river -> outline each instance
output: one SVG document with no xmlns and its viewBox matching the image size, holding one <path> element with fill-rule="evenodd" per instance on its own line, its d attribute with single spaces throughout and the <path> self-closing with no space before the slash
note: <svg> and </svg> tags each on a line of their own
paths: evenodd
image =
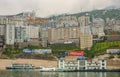
<svg viewBox="0 0 120 77">
<path fill-rule="evenodd" d="M 120 77 L 120 72 L 46 72 L 32 71 L 0 71 L 0 77 Z"/>
</svg>

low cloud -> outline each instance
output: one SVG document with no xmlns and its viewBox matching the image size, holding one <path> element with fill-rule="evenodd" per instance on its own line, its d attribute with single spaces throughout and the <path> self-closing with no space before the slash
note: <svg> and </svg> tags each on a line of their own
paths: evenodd
<svg viewBox="0 0 120 77">
<path fill-rule="evenodd" d="M 32 11 L 32 10 L 36 11 L 37 15 L 42 17 L 55 14 L 68 13 L 75 13 L 83 11 L 87 11 L 95 9 L 102 9 L 109 6 L 115 6 L 120 8 L 120 0 L 0 0 L 0 11 L 1 9 L 0 15 L 13 14 L 14 14 L 25 11 Z"/>
</svg>

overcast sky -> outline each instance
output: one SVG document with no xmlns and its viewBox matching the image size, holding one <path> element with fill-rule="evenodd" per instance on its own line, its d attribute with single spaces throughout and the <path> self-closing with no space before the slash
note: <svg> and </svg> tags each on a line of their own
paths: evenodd
<svg viewBox="0 0 120 77">
<path fill-rule="evenodd" d="M 0 15 L 5 15 L 10 14 L 10 15 L 12 14 L 16 14 L 20 12 L 28 11 L 32 11 L 33 10 L 37 12 L 35 13 L 39 16 L 43 17 L 55 14 L 68 13 L 76 13 L 78 12 L 91 10 L 96 9 L 102 9 L 109 6 L 113 6 L 120 7 L 120 0 L 0 0 Z"/>
</svg>

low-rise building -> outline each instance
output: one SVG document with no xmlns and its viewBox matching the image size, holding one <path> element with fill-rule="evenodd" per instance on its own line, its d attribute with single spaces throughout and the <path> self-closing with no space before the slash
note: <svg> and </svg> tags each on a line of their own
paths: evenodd
<svg viewBox="0 0 120 77">
<path fill-rule="evenodd" d="M 60 69 L 64 69 L 77 70 L 85 70 L 98 69 L 102 69 L 100 70 L 105 69 L 106 69 L 106 60 L 104 58 L 100 58 L 99 57 L 98 62 L 88 62 L 86 58 L 82 56 L 81 56 L 77 58 L 77 61 L 66 62 L 64 58 L 60 58 L 58 61 L 58 68 Z"/>
</svg>

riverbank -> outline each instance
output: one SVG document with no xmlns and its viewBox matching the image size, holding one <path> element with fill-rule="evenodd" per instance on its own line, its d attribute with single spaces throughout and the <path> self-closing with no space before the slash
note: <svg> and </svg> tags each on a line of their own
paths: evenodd
<svg viewBox="0 0 120 77">
<path fill-rule="evenodd" d="M 32 64 L 37 67 L 41 66 L 48 67 L 57 67 L 58 63 L 56 59 L 55 61 L 46 60 L 32 59 L 0 59 L 0 70 L 5 70 L 6 66 L 9 66 L 13 63 L 28 63 Z M 110 61 L 108 61 L 107 64 L 107 69 L 120 69 L 120 65 L 118 65 L 119 61 L 117 60 L 118 61 L 112 60 Z M 117 65 L 114 63 L 117 62 Z M 114 64 L 111 64 L 112 63 Z"/>
<path fill-rule="evenodd" d="M 117 56 L 113 57 L 115 58 L 109 59 L 110 54 L 109 56 L 109 54 L 106 54 L 102 55 L 96 56 L 91 60 L 93 61 L 97 61 L 99 57 L 104 57 L 106 59 L 107 63 L 107 69 L 120 69 L 120 58 L 117 58 Z"/>
<path fill-rule="evenodd" d="M 48 67 L 57 67 L 57 61 L 44 60 L 34 59 L 0 59 L 0 70 L 5 70 L 6 66 L 9 66 L 13 63 L 28 63 L 32 64 L 37 67 L 41 66 Z"/>
<path fill-rule="evenodd" d="M 57 58 L 53 60 L 49 59 L 51 58 L 46 58 L 49 60 L 37 59 L 28 59 L 18 58 L 16 59 L 0 59 L 0 70 L 5 70 L 6 67 L 11 65 L 13 63 L 28 63 L 32 64 L 37 67 L 41 66 L 48 67 L 57 67 L 58 65 L 58 63 Z M 107 54 L 105 55 L 98 56 L 92 59 L 92 61 L 97 61 L 99 57 L 105 57 L 107 61 L 107 69 L 120 69 L 120 59 L 116 57 L 112 59 L 109 59 L 109 55 Z M 75 57 L 71 56 L 73 57 L 69 56 L 66 56 L 65 60 L 66 59 L 67 60 L 68 58 L 68 61 L 76 61 L 78 56 L 73 56 Z"/>
</svg>

